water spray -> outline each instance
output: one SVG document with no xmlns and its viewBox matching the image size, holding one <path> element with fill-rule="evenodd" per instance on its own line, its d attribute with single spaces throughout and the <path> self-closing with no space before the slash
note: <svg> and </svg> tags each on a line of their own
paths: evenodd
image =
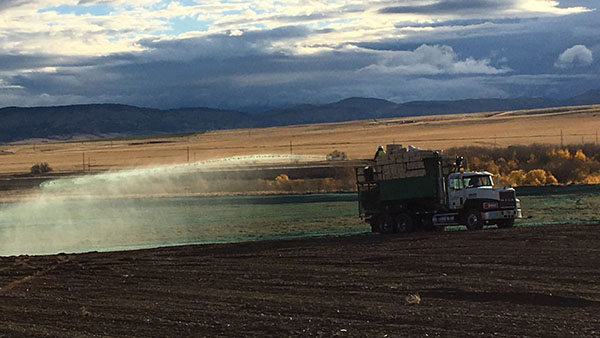
<svg viewBox="0 0 600 338">
<path fill-rule="evenodd" d="M 25 200 L 0 204 L 0 255 L 57 253 L 62 251 L 75 252 L 113 248 L 142 247 L 148 243 L 168 244 L 176 237 L 179 244 L 189 241 L 189 227 L 209 227 L 211 236 L 218 237 L 219 229 L 210 227 L 219 222 L 217 218 L 203 225 L 198 224 L 200 218 L 211 218 L 213 211 L 207 206 L 201 214 L 191 214 L 190 203 L 185 196 L 189 196 L 189 187 L 194 185 L 195 191 L 202 191 L 201 182 L 205 173 L 221 170 L 299 163 L 324 160 L 323 156 L 261 154 L 257 155 L 239 156 L 189 163 L 140 168 L 58 179 L 42 183 L 39 190 Z M 164 234 L 164 225 L 171 223 L 173 219 L 178 219 L 181 234 Z M 191 241 L 199 242 L 197 236 Z"/>
</svg>

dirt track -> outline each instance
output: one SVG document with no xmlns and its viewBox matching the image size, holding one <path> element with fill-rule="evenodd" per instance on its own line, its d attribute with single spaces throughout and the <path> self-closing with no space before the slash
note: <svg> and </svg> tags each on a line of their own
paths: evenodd
<svg viewBox="0 0 600 338">
<path fill-rule="evenodd" d="M 278 336 L 354 336 L 377 337 L 409 336 L 413 337 L 520 336 L 600 336 L 600 225 L 587 226 L 546 226 L 472 232 L 463 231 L 403 236 L 362 235 L 346 237 L 259 242 L 236 244 L 175 247 L 140 251 L 30 257 L 25 256 L 0 258 L 0 337 L 24 336 L 95 337 Z"/>
</svg>

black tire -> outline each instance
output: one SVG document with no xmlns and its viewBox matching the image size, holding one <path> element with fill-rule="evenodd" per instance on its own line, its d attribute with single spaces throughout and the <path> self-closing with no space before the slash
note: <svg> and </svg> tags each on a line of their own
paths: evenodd
<svg viewBox="0 0 600 338">
<path fill-rule="evenodd" d="M 413 220 L 409 214 L 403 213 L 402 214 L 398 214 L 394 219 L 395 227 L 395 232 L 400 233 L 409 233 L 413 231 L 414 231 L 414 225 Z"/>
<path fill-rule="evenodd" d="M 464 221 L 466 226 L 467 226 L 467 229 L 471 231 L 475 230 L 479 230 L 483 229 L 483 225 L 484 223 L 483 218 L 480 211 L 476 209 L 469 209 L 465 215 Z"/>
<path fill-rule="evenodd" d="M 380 233 L 383 234 L 389 234 L 394 232 L 394 230 L 395 226 L 393 217 L 389 215 L 382 215 L 379 217 L 378 228 Z"/>
<path fill-rule="evenodd" d="M 498 228 L 512 228 L 514 225 L 514 219 L 510 219 L 506 220 L 498 221 L 497 224 Z"/>
</svg>

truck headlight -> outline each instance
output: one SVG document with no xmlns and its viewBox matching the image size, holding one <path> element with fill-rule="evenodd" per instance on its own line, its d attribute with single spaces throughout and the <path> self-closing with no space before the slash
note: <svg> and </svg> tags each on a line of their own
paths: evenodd
<svg viewBox="0 0 600 338">
<path fill-rule="evenodd" d="M 497 209 L 498 207 L 498 202 L 484 202 L 483 205 L 483 209 Z"/>
</svg>

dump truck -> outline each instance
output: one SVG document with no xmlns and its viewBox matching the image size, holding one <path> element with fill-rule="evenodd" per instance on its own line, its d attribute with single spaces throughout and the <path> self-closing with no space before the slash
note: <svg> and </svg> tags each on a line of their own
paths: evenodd
<svg viewBox="0 0 600 338">
<path fill-rule="evenodd" d="M 422 230 L 427 231 L 443 230 L 445 226 L 465 225 L 469 231 L 483 229 L 484 225 L 496 225 L 500 228 L 508 228 L 513 226 L 516 218 L 522 218 L 520 202 L 516 197 L 514 187 L 494 187 L 493 175 L 485 171 L 470 172 L 463 169 L 463 158 L 445 155 L 441 151 L 416 149 L 411 147 L 405 148 L 400 145 L 388 145 L 386 153 L 380 152 L 375 160 L 369 161 L 367 165 L 356 168 L 356 178 L 359 206 L 359 216 L 370 225 L 373 232 L 386 233 L 404 233 Z"/>
</svg>

